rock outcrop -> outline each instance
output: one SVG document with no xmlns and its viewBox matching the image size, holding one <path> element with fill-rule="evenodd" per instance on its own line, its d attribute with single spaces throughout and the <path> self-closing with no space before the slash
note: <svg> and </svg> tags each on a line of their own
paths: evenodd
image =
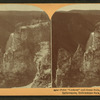
<svg viewBox="0 0 100 100">
<path fill-rule="evenodd" d="M 78 46 L 73 56 L 72 57 L 72 62 L 70 68 L 70 69 L 69 77 L 72 77 L 68 79 L 70 79 L 70 86 L 73 87 L 79 87 L 80 86 L 80 82 L 83 80 L 84 74 L 81 69 L 81 68 L 83 64 L 83 58 L 84 52 L 83 48 L 79 43 Z M 73 83 L 74 83 L 74 84 L 73 85 Z"/>
<path fill-rule="evenodd" d="M 68 80 L 68 76 L 69 72 L 68 74 L 71 64 L 71 54 L 66 51 L 65 49 L 61 48 L 60 50 L 59 48 L 58 55 L 58 60 L 57 64 L 56 77 L 56 83 L 57 87 L 65 87 L 69 85 L 68 83 L 69 81 Z"/>
<path fill-rule="evenodd" d="M 83 56 L 84 52 L 80 44 L 79 44 L 75 53 L 73 54 L 71 54 L 67 51 L 63 49 L 60 49 L 58 53 L 58 63 L 57 67 L 58 66 L 56 74 L 57 75 L 56 79 L 57 83 L 57 87 L 69 87 L 78 86 L 79 83 L 83 77 L 83 75 L 80 69 L 83 63 L 82 64 L 83 58 Z M 74 85 L 73 83 L 74 81 Z"/>
<path fill-rule="evenodd" d="M 100 73 L 99 75 L 100 71 L 100 33 L 96 32 L 92 32 L 94 33 L 91 33 L 89 40 L 88 39 L 86 50 L 84 54 L 84 57 L 82 69 L 84 73 L 85 77 L 84 78 L 83 84 L 86 86 L 99 86 L 100 84 Z"/>
<path fill-rule="evenodd" d="M 34 80 L 33 81 L 32 86 L 30 87 L 35 88 L 44 88 L 51 87 L 51 54 L 50 47 L 50 43 L 45 41 L 46 42 L 43 42 L 39 43 L 40 47 L 40 51 L 35 54 L 34 62 L 36 63 L 37 68 L 37 72 Z"/>
</svg>

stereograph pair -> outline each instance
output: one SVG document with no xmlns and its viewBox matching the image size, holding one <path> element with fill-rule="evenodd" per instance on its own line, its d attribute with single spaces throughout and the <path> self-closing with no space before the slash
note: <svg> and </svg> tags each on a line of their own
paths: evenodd
<svg viewBox="0 0 100 100">
<path fill-rule="evenodd" d="M 53 87 L 57 88 L 66 87 L 100 87 L 100 4 L 78 4 L 66 6 L 60 8 L 55 12 L 50 20 L 48 15 L 41 9 L 35 6 L 28 5 L 10 4 L 6 4 L 4 5 L 0 5 L 0 88 L 53 88 Z"/>
</svg>

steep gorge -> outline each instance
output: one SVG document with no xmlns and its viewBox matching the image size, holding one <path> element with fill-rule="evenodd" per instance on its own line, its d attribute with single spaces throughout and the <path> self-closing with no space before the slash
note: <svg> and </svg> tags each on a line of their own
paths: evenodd
<svg viewBox="0 0 100 100">
<path fill-rule="evenodd" d="M 33 25 L 20 26 L 18 28 L 16 28 L 15 32 L 11 33 L 7 42 L 6 46 L 5 53 L 3 54 L 2 61 L 3 63 L 2 63 L 2 68 L 1 68 L 2 74 L 4 75 L 2 77 L 3 77 L 3 80 L 2 80 L 3 82 L 2 82 L 2 85 L 0 87 L 6 87 L 6 88 L 9 88 L 9 87 L 20 87 L 20 86 L 25 86 L 25 85 L 29 84 L 34 81 L 33 80 L 34 79 L 38 69 L 38 67 L 35 60 L 34 60 L 36 57 L 35 56 L 38 56 L 36 55 L 37 52 L 41 51 L 42 48 L 41 48 L 42 45 L 44 46 L 43 48 L 45 48 L 45 46 L 47 46 L 49 48 L 45 50 L 43 50 L 47 52 L 48 51 L 48 49 L 50 50 L 50 22 L 46 21 L 46 22 L 40 22 L 40 23 L 37 23 Z M 44 54 L 47 58 L 44 59 L 46 59 L 51 56 L 50 55 L 48 55 L 48 52 L 47 55 Z M 39 59 L 41 60 L 42 63 L 44 63 L 45 61 L 42 61 L 43 59 L 40 59 L 42 55 L 39 55 L 40 57 Z M 48 66 L 48 63 L 47 66 L 46 66 L 46 64 L 45 65 L 46 67 L 47 67 L 47 69 L 49 68 L 50 69 L 50 65 Z M 43 45 L 43 43 L 47 45 Z M 43 68 L 40 69 L 43 70 Z"/>
<path fill-rule="evenodd" d="M 56 72 L 57 76 L 56 77 L 56 81 L 57 87 L 87 87 L 100 86 L 100 73 L 99 75 L 100 71 L 100 33 L 94 31 L 94 32 L 91 33 L 87 42 L 85 52 L 83 49 L 81 45 L 79 43 L 77 49 L 74 54 L 71 55 L 67 50 L 65 50 L 58 52 L 58 65 L 57 65 L 58 67 Z M 60 58 L 62 59 L 59 59 Z"/>
</svg>

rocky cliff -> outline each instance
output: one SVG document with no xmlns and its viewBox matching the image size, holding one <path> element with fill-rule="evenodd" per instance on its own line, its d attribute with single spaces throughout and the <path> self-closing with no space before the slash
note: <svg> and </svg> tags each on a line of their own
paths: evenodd
<svg viewBox="0 0 100 100">
<path fill-rule="evenodd" d="M 68 51 L 63 51 L 58 52 L 58 65 L 57 74 L 59 77 L 60 78 L 56 77 L 57 88 L 58 87 L 87 87 L 96 86 L 100 86 L 100 33 L 99 33 L 95 31 L 91 33 L 89 38 L 87 42 L 85 51 L 84 51 L 82 46 L 79 44 L 77 48 L 77 49 L 74 54 L 71 55 Z"/>
<path fill-rule="evenodd" d="M 57 64 L 56 77 L 56 83 L 57 87 L 64 87 L 69 85 L 68 82 L 69 82 L 68 79 L 68 74 L 71 64 L 71 56 L 73 56 L 64 49 L 62 47 L 60 50 L 59 48 L 58 55 L 58 60 Z"/>
<path fill-rule="evenodd" d="M 42 65 L 46 67 L 46 69 L 50 68 L 50 61 L 48 66 L 47 62 L 46 64 L 46 61 L 49 56 L 50 59 L 50 55 L 48 55 L 48 51 L 50 51 L 49 47 L 50 33 L 50 22 L 41 22 L 33 25 L 19 26 L 16 28 L 15 32 L 11 33 L 7 42 L 5 52 L 3 56 L 3 63 L 2 72 L 4 76 L 4 87 L 15 87 L 24 86 L 34 81 L 32 80 L 34 79 L 37 72 L 42 75 L 42 73 L 37 69 L 42 70 L 43 70 Z M 44 46 L 46 45 L 47 47 L 45 48 L 49 48 L 44 50 L 44 54 L 45 52 L 47 53 L 43 55 L 38 55 L 37 52 L 42 52 L 41 49 L 46 47 Z M 37 64 L 36 60 L 33 59 L 38 59 L 41 60 L 41 64 L 40 69 L 37 67 L 40 62 L 40 60 L 38 64 Z M 40 56 L 37 58 L 36 57 L 36 56 Z M 47 73 L 51 74 L 49 72 Z M 45 57 L 43 56 L 45 55 Z M 49 71 L 51 70 L 47 70 Z M 44 64 L 45 63 L 45 66 Z M 46 65 L 47 64 L 47 67 Z"/>
<path fill-rule="evenodd" d="M 100 34 L 99 36 L 100 33 L 99 33 L 95 31 L 96 32 L 91 33 L 90 37 L 87 43 L 86 50 L 84 54 L 83 64 L 82 69 L 83 71 L 85 76 L 84 77 L 83 83 L 81 84 L 84 84 L 86 86 L 99 86 L 100 84 L 100 73 L 99 75 L 100 71 L 100 59 L 99 61 L 100 57 Z"/>
<path fill-rule="evenodd" d="M 67 51 L 63 49 L 60 49 L 58 53 L 58 65 L 57 65 L 58 67 L 56 73 L 57 74 L 56 79 L 57 87 L 69 87 L 78 86 L 78 85 L 83 77 L 83 75 L 80 69 L 83 63 L 82 64 L 83 58 L 83 56 L 84 52 L 80 44 L 79 44 L 75 53 L 73 54 L 71 54 Z"/>
<path fill-rule="evenodd" d="M 39 87 L 44 88 L 51 87 L 51 57 L 50 46 L 49 42 L 42 42 L 38 44 L 40 45 L 40 51 L 35 54 L 34 62 L 36 63 L 37 68 L 37 72 L 34 80 L 33 81 L 32 86 L 30 87 L 35 88 L 41 88 Z"/>
</svg>

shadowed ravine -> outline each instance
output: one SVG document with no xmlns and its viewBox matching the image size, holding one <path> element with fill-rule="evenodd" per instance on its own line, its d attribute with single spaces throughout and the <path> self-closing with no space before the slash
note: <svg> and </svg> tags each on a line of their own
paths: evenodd
<svg viewBox="0 0 100 100">
<path fill-rule="evenodd" d="M 1 73 L 5 76 L 1 76 L 3 77 L 2 83 L 0 87 L 6 87 L 4 88 L 14 87 L 18 87 L 27 85 L 33 82 L 34 79 L 34 77 L 36 82 L 38 79 L 39 78 L 39 82 L 41 78 L 41 81 L 45 80 L 45 83 L 39 87 L 48 87 L 48 83 L 49 85 L 51 81 L 50 75 L 51 75 L 50 71 L 51 72 L 50 47 L 50 22 L 44 21 L 46 22 L 40 22 L 36 24 L 32 25 L 22 26 L 18 26 L 18 28 L 14 31 L 16 32 L 11 33 L 8 40 L 6 45 L 5 52 L 2 57 L 2 64 Z M 41 82 L 39 83 L 34 83 L 36 84 L 31 86 L 33 87 L 38 87 L 38 84 L 41 84 Z M 36 78 L 37 76 L 38 78 Z"/>
</svg>

